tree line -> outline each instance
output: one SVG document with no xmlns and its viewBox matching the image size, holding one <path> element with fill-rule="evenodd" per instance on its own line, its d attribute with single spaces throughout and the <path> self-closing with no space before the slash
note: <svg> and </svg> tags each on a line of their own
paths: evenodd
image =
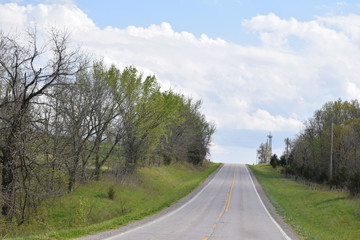
<svg viewBox="0 0 360 240">
<path fill-rule="evenodd" d="M 208 152 L 212 134 L 216 131 L 214 124 L 207 121 L 201 110 L 201 101 L 197 101 L 171 90 L 162 91 L 154 75 L 145 76 L 133 66 L 126 67 L 122 70 L 115 65 L 107 66 L 102 60 L 90 61 L 88 57 L 77 48 L 72 47 L 69 34 L 54 30 L 50 31 L 48 38 L 40 38 L 34 29 L 21 36 L 13 36 L 0 32 L 0 154 L 1 186 L 0 202 L 2 215 L 5 219 L 21 224 L 25 222 L 41 200 L 74 191 L 76 183 L 84 183 L 91 179 L 99 180 L 104 170 L 118 178 L 134 172 L 137 167 L 158 164 L 169 164 L 174 161 L 186 161 L 196 165 L 202 164 Z"/>
<path fill-rule="evenodd" d="M 350 190 L 351 194 L 356 195 L 360 193 L 360 106 L 357 100 L 346 101 L 338 100 L 325 103 L 321 109 L 315 111 L 314 115 L 304 123 L 304 129 L 291 141 L 285 138 L 286 150 L 279 160 L 276 155 L 271 158 L 271 164 L 275 167 L 279 164 L 284 165 L 286 173 L 302 177 L 308 180 L 320 183 L 325 183 L 337 188 L 345 188 Z"/>
</svg>

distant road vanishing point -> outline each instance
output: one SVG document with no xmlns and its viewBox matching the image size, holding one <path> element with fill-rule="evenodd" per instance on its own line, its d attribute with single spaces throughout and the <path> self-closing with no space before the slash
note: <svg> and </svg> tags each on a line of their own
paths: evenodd
<svg viewBox="0 0 360 240">
<path fill-rule="evenodd" d="M 283 229 L 274 219 L 266 208 L 257 191 L 248 169 L 245 165 L 235 164 L 225 164 L 216 174 L 209 183 L 202 188 L 195 196 L 176 209 L 151 221 L 112 236 L 107 236 L 105 240 L 216 240 L 234 240 L 238 239 L 251 240 L 287 240 L 294 239 L 295 235 L 286 233 Z"/>
</svg>

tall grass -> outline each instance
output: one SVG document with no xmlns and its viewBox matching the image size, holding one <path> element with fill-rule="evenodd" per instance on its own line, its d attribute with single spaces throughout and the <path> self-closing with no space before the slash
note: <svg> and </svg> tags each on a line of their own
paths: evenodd
<svg viewBox="0 0 360 240">
<path fill-rule="evenodd" d="M 119 227 L 126 224 L 143 218 L 161 210 L 170 205 L 175 201 L 187 195 L 214 171 L 221 165 L 219 164 L 211 164 L 207 166 L 200 167 L 184 164 L 171 164 L 173 165 L 145 168 L 139 169 L 136 174 L 128 178 L 127 181 L 121 183 L 115 179 L 108 178 L 98 182 L 95 181 L 79 187 L 72 193 L 59 198 L 55 198 L 42 203 L 38 210 L 37 215 L 33 217 L 31 222 L 19 227 L 4 225 L 6 223 L 0 223 L 0 230 L 5 238 L 24 239 L 68 239 L 111 229 Z"/>
<path fill-rule="evenodd" d="M 283 178 L 281 174 L 279 173 L 269 165 L 261 165 L 249 166 L 264 189 L 270 200 L 277 210 L 299 235 L 305 239 L 320 240 L 356 240 L 360 239 L 360 199 L 351 198 L 348 193 L 337 191 L 332 191 L 314 187 L 289 179 Z"/>
</svg>

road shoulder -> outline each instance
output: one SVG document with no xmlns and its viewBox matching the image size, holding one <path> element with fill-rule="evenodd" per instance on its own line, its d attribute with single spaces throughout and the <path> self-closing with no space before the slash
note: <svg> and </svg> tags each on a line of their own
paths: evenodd
<svg viewBox="0 0 360 240">
<path fill-rule="evenodd" d="M 137 228 L 162 217 L 181 207 L 181 206 L 185 204 L 201 191 L 215 176 L 219 172 L 223 165 L 217 168 L 209 177 L 207 177 L 201 185 L 194 189 L 191 193 L 179 200 L 174 203 L 170 206 L 159 212 L 155 214 L 148 216 L 141 220 L 130 223 L 127 225 L 114 229 L 92 235 L 85 236 L 75 239 L 78 240 L 92 240 L 105 239 L 131 230 L 132 229 Z"/>
<path fill-rule="evenodd" d="M 287 235 L 293 240 L 300 240 L 300 239 L 287 223 L 284 222 L 283 218 L 279 215 L 274 207 L 269 200 L 261 185 L 260 185 L 251 169 L 246 165 L 247 168 L 254 183 L 256 189 L 259 195 L 265 206 L 271 215 L 274 219 L 280 226 Z"/>
</svg>

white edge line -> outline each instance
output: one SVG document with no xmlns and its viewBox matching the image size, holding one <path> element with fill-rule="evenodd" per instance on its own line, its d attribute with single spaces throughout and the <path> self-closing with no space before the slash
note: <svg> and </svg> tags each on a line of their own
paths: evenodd
<svg viewBox="0 0 360 240">
<path fill-rule="evenodd" d="M 265 210 L 265 211 L 269 217 L 279 230 L 285 238 L 285 239 L 290 240 L 292 240 L 284 231 L 281 227 L 271 215 L 266 207 L 263 202 L 259 195 L 254 183 L 250 174 L 247 166 L 245 166 L 247 172 L 250 179 L 252 183 L 252 185 L 259 200 L 261 204 Z"/>
<path fill-rule="evenodd" d="M 218 173 L 223 170 L 223 166 L 222 164 L 221 168 L 212 179 L 211 181 L 207 183 L 205 187 L 199 191 L 196 195 L 184 204 L 178 208 L 173 211 L 166 214 L 154 220 L 144 224 L 137 227 L 135 227 L 124 232 L 122 232 L 116 235 L 103 239 L 104 240 L 111 240 L 121 236 L 142 228 L 149 226 L 162 220 L 176 213 L 187 206 L 188 205 L 192 202 L 199 197 L 199 196 L 210 184 L 215 178 Z"/>
</svg>

